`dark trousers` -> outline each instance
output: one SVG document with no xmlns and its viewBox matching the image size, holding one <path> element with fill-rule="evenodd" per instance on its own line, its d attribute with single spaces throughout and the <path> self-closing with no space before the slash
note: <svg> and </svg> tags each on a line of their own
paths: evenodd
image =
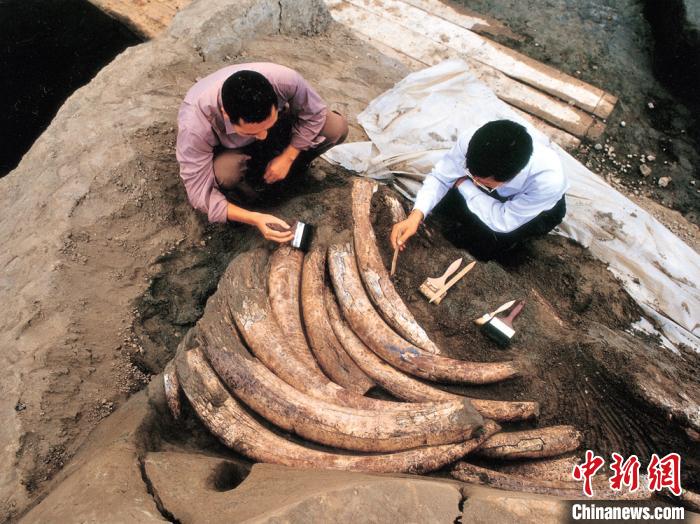
<svg viewBox="0 0 700 524">
<path fill-rule="evenodd" d="M 445 235 L 453 244 L 469 251 L 474 257 L 480 260 L 491 260 L 519 245 L 524 241 L 530 238 L 545 235 L 561 223 L 566 213 L 566 205 L 564 196 L 549 210 L 543 212 L 511 232 L 501 233 L 492 230 L 470 211 L 464 199 L 456 188 L 451 188 L 435 209 L 446 220 Z M 494 193 L 488 195 L 502 202 L 508 200 Z"/>
<path fill-rule="evenodd" d="M 284 180 L 271 184 L 265 183 L 263 176 L 269 162 L 283 152 L 290 144 L 293 127 L 296 117 L 288 111 L 280 112 L 278 120 L 268 131 L 268 135 L 265 140 L 256 140 L 239 149 L 231 150 L 219 146 L 214 149 L 216 179 L 219 188 L 230 202 L 247 205 L 264 202 L 266 206 L 275 205 L 293 193 L 292 189 L 297 186 L 300 176 L 305 172 L 312 161 L 329 149 L 343 141 L 347 134 L 347 124 L 344 118 L 335 112 L 329 114 L 321 133 L 327 139 L 319 145 L 301 152 L 292 164 L 289 174 Z M 216 159 L 220 156 L 226 155 L 226 163 L 221 172 L 216 172 L 221 166 Z"/>
</svg>

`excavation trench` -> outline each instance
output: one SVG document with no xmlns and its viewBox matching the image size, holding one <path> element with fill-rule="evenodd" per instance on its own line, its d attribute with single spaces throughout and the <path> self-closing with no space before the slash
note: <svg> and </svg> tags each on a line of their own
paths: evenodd
<svg viewBox="0 0 700 524">
<path fill-rule="evenodd" d="M 30 2 L 12 1 L 0 2 L 0 70 L 4 72 L 0 77 L 0 134 L 3 138 L 3 146 L 0 150 L 0 178 L 12 170 L 48 125 L 62 104 L 75 90 L 89 82 L 96 73 L 127 47 L 140 43 L 140 39 L 119 23 L 86 0 L 35 0 Z"/>
<path fill-rule="evenodd" d="M 524 376 L 500 383 L 467 387 L 450 385 L 441 388 L 471 397 L 509 401 L 539 401 L 542 407 L 539 421 L 504 424 L 507 429 L 525 429 L 538 426 L 573 425 L 583 433 L 583 444 L 578 454 L 589 448 L 608 458 L 613 451 L 625 456 L 636 454 L 645 466 L 652 453 L 678 452 L 683 458 L 683 482 L 686 487 L 697 489 L 700 482 L 700 454 L 684 428 L 698 423 L 671 406 L 651 405 L 633 378 L 646 373 L 654 358 L 663 363 L 656 379 L 668 391 L 698 399 L 697 383 L 693 381 L 692 370 L 700 364 L 697 354 L 685 349 L 677 356 L 657 345 L 655 339 L 631 333 L 631 325 L 641 317 L 639 309 L 609 272 L 584 249 L 560 237 L 550 236 L 519 252 L 504 266 L 496 263 L 480 264 L 437 306 L 429 305 L 418 291 L 419 284 L 458 257 L 467 255 L 451 246 L 439 231 L 447 226 L 445 217 L 435 216 L 400 257 L 394 284 L 416 319 L 447 356 L 468 360 L 490 362 L 513 360 L 525 370 Z M 285 219 L 296 219 L 316 224 L 318 243 L 329 244 L 351 239 L 350 176 L 341 170 L 324 166 L 326 176 L 322 182 L 310 177 L 290 199 L 275 207 L 274 212 Z M 514 298 L 528 298 L 528 304 L 516 324 L 516 337 L 509 349 L 500 349 L 478 331 L 472 320 L 501 303 Z M 387 247 L 391 216 L 382 198 L 387 189 L 382 188 L 372 199 L 372 221 L 384 263 L 389 267 L 392 255 Z M 234 248 L 213 258 L 222 269 L 223 261 L 262 244 L 250 229 L 233 228 L 225 244 Z M 161 279 L 163 302 L 138 329 L 152 337 L 158 336 L 153 328 L 169 323 L 167 301 L 177 300 L 175 290 L 167 287 L 168 279 Z M 163 440 L 191 448 L 204 432 L 187 405 L 184 414 L 186 428 L 198 428 L 193 437 L 184 426 L 169 431 Z M 206 289 L 215 290 L 211 283 L 217 272 L 209 269 Z M 495 462 L 474 457 L 477 464 L 493 467 Z M 195 307 L 202 310 L 207 294 L 202 292 Z M 378 397 L 393 398 L 379 390 Z M 321 179 L 318 166 L 312 170 Z"/>
</svg>

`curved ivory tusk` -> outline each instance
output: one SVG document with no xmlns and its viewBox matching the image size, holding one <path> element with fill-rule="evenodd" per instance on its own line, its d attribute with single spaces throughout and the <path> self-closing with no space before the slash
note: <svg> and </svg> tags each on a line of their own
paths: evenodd
<svg viewBox="0 0 700 524">
<path fill-rule="evenodd" d="M 459 462 L 452 470 L 451 475 L 458 480 L 469 483 L 485 485 L 499 489 L 556 496 L 572 500 L 586 498 L 582 490 L 582 482 L 546 480 L 503 473 L 483 468 L 464 462 Z M 627 490 L 613 491 L 609 486 L 607 480 L 603 482 L 593 482 L 594 500 L 642 500 L 651 498 L 651 493 L 643 487 L 634 492 Z"/>
<path fill-rule="evenodd" d="M 258 422 L 224 387 L 205 359 L 199 348 L 177 355 L 177 368 L 186 395 L 203 424 L 227 446 L 255 461 L 285 465 L 289 467 L 331 469 L 385 473 L 409 473 L 420 474 L 439 469 L 471 452 L 499 429 L 498 425 L 491 421 L 487 421 L 477 437 L 461 443 L 419 448 L 407 451 L 385 454 L 360 455 L 356 454 L 342 454 L 310 448 L 283 438 Z"/>
<path fill-rule="evenodd" d="M 297 356 L 308 368 L 321 373 L 319 366 L 309 348 L 304 332 L 301 320 L 300 301 L 300 290 L 304 253 L 287 245 L 281 245 L 270 255 L 270 264 L 268 276 L 268 292 L 270 304 L 273 312 L 282 332 L 298 351 Z"/>
<path fill-rule="evenodd" d="M 578 449 L 582 441 L 582 435 L 575 427 L 562 425 L 549 427 L 537 428 L 531 430 L 507 432 L 496 435 L 483 445 L 479 451 L 479 455 L 490 458 L 513 460 L 547 458 L 564 454 Z"/>
<path fill-rule="evenodd" d="M 470 438 L 475 430 L 483 424 L 482 420 L 467 401 L 413 405 L 417 408 L 408 412 L 366 410 L 340 406 L 311 397 L 297 390 L 278 377 L 247 352 L 232 328 L 228 308 L 235 305 L 238 292 L 232 282 L 232 275 L 251 259 L 240 255 L 231 264 L 220 280 L 219 289 L 209 300 L 203 316 L 197 324 L 198 339 L 211 365 L 236 397 L 260 415 L 282 429 L 293 432 L 309 440 L 340 448 L 361 451 L 398 451 L 426 445 L 436 445 L 460 442 Z"/>
<path fill-rule="evenodd" d="M 241 256 L 239 263 L 239 269 L 231 278 L 231 287 L 235 289 L 240 305 L 231 311 L 239 330 L 252 353 L 272 372 L 294 388 L 312 397 L 334 404 L 361 409 L 409 412 L 421 406 L 369 398 L 344 388 L 332 382 L 317 369 L 309 369 L 298 356 L 310 352 L 305 340 L 302 348 L 297 347 L 302 337 L 293 337 L 282 333 L 273 315 L 264 290 L 264 278 L 262 274 L 265 266 L 266 254 L 265 250 L 256 250 Z"/>
<path fill-rule="evenodd" d="M 163 373 L 164 390 L 167 404 L 175 420 L 179 420 L 181 413 L 180 390 L 180 386 L 176 372 L 174 362 L 171 360 L 166 366 Z"/>
<path fill-rule="evenodd" d="M 354 331 L 373 352 L 393 366 L 405 372 L 428 380 L 478 384 L 486 384 L 512 378 L 518 375 L 519 371 L 513 362 L 502 362 L 488 363 L 470 362 L 429 354 L 398 336 L 381 318 L 373 308 L 362 285 L 350 244 L 342 246 L 330 246 L 328 256 L 331 277 L 342 312 Z"/>
<path fill-rule="evenodd" d="M 430 339 L 425 331 L 418 323 L 397 292 L 384 265 L 379 252 L 375 234 L 370 221 L 370 206 L 372 196 L 377 189 L 376 182 L 363 178 L 356 177 L 353 181 L 352 194 L 353 236 L 358 268 L 368 294 L 372 301 L 377 307 L 384 320 L 406 340 L 430 353 L 439 354 L 440 350 Z"/>
<path fill-rule="evenodd" d="M 366 393 L 375 383 L 362 371 L 346 352 L 336 337 L 330 324 L 323 297 L 323 291 L 325 287 L 326 257 L 326 248 L 315 247 L 305 256 L 302 273 L 301 297 L 303 321 L 312 351 L 325 374 L 334 382 L 349 390 L 362 394 Z"/>
<path fill-rule="evenodd" d="M 357 336 L 347 324 L 340 314 L 335 297 L 330 289 L 326 287 L 324 291 L 326 306 L 332 327 L 338 339 L 348 353 L 355 361 L 377 384 L 390 393 L 400 399 L 414 402 L 437 401 L 450 400 L 460 398 L 467 398 L 482 416 L 501 422 L 519 421 L 537 417 L 539 413 L 539 404 L 535 402 L 513 402 L 477 399 L 456 395 L 439 389 L 415 379 L 389 365 L 369 349 Z"/>
<path fill-rule="evenodd" d="M 401 203 L 398 198 L 394 192 L 386 192 L 383 197 L 384 202 L 387 206 L 393 222 L 394 223 L 404 220 L 406 218 L 406 214 L 404 209 Z"/>
</svg>

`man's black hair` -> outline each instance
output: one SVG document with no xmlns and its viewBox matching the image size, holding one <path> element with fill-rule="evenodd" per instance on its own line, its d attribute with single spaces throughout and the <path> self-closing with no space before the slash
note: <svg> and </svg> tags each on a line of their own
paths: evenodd
<svg viewBox="0 0 700 524">
<path fill-rule="evenodd" d="M 507 182 L 516 176 L 528 163 L 533 151 L 532 139 L 525 127 L 510 120 L 498 120 L 487 123 L 475 132 L 469 143 L 466 157 L 467 167 L 473 176 L 480 178 L 492 178 L 499 182 Z"/>
<path fill-rule="evenodd" d="M 232 123 L 238 124 L 240 119 L 247 123 L 260 123 L 270 116 L 273 106 L 277 104 L 277 97 L 272 86 L 265 76 L 257 72 L 248 70 L 242 70 L 234 73 L 226 79 L 222 86 L 221 97 L 223 108 L 228 115 Z"/>
</svg>

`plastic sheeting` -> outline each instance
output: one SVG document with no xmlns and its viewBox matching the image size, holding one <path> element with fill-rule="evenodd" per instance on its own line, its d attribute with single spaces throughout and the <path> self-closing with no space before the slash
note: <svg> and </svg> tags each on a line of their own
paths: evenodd
<svg viewBox="0 0 700 524">
<path fill-rule="evenodd" d="M 556 232 L 568 237 L 589 248 L 593 255 L 608 264 L 610 271 L 619 278 L 628 292 L 640 305 L 651 322 L 642 318 L 635 328 L 642 331 L 659 333 L 662 344 L 676 351 L 680 343 L 700 352 L 700 256 L 649 214 L 590 171 L 512 110 L 471 74 L 468 65 L 460 60 L 449 60 L 409 75 L 393 88 L 372 101 L 357 118 L 372 142 L 349 143 L 331 149 L 323 158 L 366 176 L 391 182 L 398 191 L 412 199 L 426 176 L 440 157 L 452 146 L 460 132 L 475 130 L 488 121 L 507 118 L 526 126 L 534 139 L 548 144 L 559 153 L 571 186 L 567 194 L 567 216 Z"/>
</svg>

